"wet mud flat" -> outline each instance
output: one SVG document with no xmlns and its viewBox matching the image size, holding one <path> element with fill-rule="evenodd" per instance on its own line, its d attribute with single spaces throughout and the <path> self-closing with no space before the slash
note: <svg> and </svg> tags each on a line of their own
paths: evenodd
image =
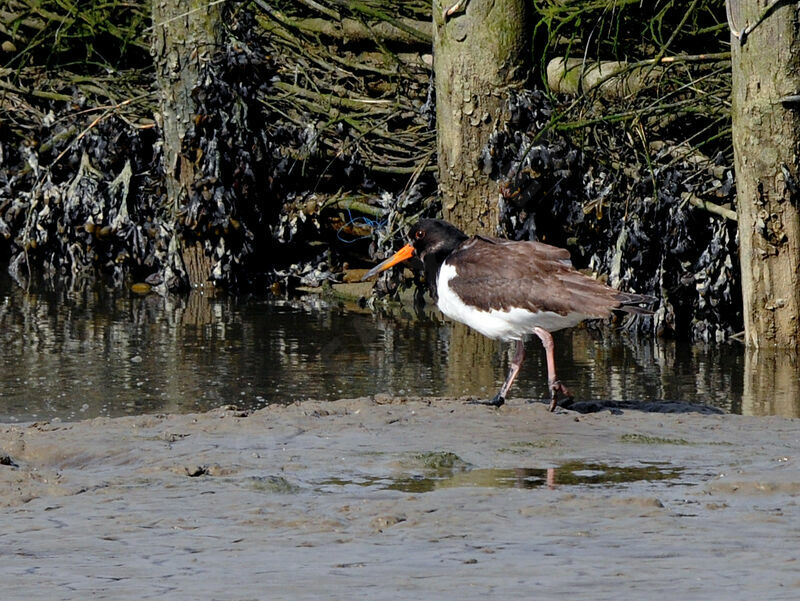
<svg viewBox="0 0 800 601">
<path fill-rule="evenodd" d="M 550 415 L 543 404 L 513 400 L 498 410 L 453 399 L 411 399 L 375 397 L 329 402 L 309 401 L 246 413 L 230 407 L 201 414 L 139 416 L 74 422 L 0 426 L 0 576 L 4 599 L 487 599 L 796 599 L 800 590 L 800 420 L 681 411 L 668 413 L 613 407 L 586 414 L 565 410 Z"/>
</svg>

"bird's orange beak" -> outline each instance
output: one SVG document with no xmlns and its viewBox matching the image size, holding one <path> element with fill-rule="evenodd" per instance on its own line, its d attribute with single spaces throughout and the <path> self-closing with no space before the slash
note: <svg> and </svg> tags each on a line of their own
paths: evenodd
<svg viewBox="0 0 800 601">
<path fill-rule="evenodd" d="M 371 269 L 362 277 L 362 281 L 363 281 L 399 263 L 410 259 L 415 253 L 413 246 L 409 243 L 396 252 L 396 253 Z"/>
</svg>

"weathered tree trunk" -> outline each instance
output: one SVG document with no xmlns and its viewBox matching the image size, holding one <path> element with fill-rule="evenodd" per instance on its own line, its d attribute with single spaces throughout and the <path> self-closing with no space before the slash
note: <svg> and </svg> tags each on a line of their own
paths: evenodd
<svg viewBox="0 0 800 601">
<path fill-rule="evenodd" d="M 184 136 L 196 114 L 194 101 L 191 94 L 198 82 L 202 65 L 210 59 L 219 42 L 222 4 L 197 0 L 153 0 L 152 7 L 153 34 L 152 51 L 159 89 L 160 119 L 163 141 L 163 155 L 168 207 L 172 217 L 173 228 L 169 262 L 165 279 L 169 288 L 174 288 L 182 281 L 193 286 L 203 285 L 209 278 L 212 262 L 204 253 L 201 243 L 194 241 L 187 242 L 181 239 L 178 221 L 187 196 L 194 182 L 195 176 L 193 163 L 181 154 L 181 147 Z"/>
<path fill-rule="evenodd" d="M 437 138 L 440 192 L 442 196 L 444 217 L 468 233 L 495 233 L 499 223 L 498 187 L 478 165 L 479 156 L 496 124 L 505 118 L 505 89 L 522 84 L 527 74 L 530 52 L 529 3 L 524 0 L 473 0 L 454 4 L 455 0 L 436 0 L 433 4 L 434 36 L 434 67 L 436 94 Z M 445 12 L 455 7 L 455 12 L 449 16 Z M 457 12 L 465 5 L 465 11 Z"/>
<path fill-rule="evenodd" d="M 800 198 L 800 103 L 787 97 L 800 94 L 800 23 L 795 3 L 779 3 L 762 21 L 757 21 L 772 0 L 729 0 L 732 20 L 732 111 L 742 285 L 746 343 L 754 347 L 795 347 L 800 341 L 800 278 L 797 273 L 800 262 L 800 220 L 797 215 Z M 737 28 L 758 22 L 743 39 Z"/>
</svg>

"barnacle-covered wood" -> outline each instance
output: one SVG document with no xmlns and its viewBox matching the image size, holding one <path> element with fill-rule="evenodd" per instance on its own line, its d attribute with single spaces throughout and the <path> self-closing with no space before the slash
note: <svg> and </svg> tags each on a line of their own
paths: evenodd
<svg viewBox="0 0 800 601">
<path fill-rule="evenodd" d="M 731 19 L 741 27 L 758 23 L 744 41 L 732 35 L 734 92 L 733 99 L 734 144 L 736 149 L 736 172 L 739 194 L 738 206 L 745 314 L 745 342 L 752 347 L 796 349 L 800 339 L 800 225 L 800 115 L 796 101 L 779 101 L 800 91 L 800 39 L 795 6 L 777 7 L 765 20 L 758 22 L 765 8 L 757 4 L 740 2 L 731 7 Z"/>
<path fill-rule="evenodd" d="M 530 10 L 527 0 L 476 1 L 468 5 L 462 15 L 449 16 L 450 0 L 434 2 L 434 43 L 439 184 L 444 217 L 468 233 L 497 234 L 499 225 L 498 186 L 480 166 L 478 158 L 494 128 L 503 128 L 509 117 L 505 110 L 504 96 L 507 90 L 522 87 L 527 78 L 531 43 L 529 34 Z"/>
<path fill-rule="evenodd" d="M 164 282 L 170 290 L 187 285 L 202 286 L 209 280 L 213 264 L 212 257 L 206 254 L 202 239 L 197 239 L 178 225 L 179 215 L 190 210 L 190 196 L 197 185 L 196 159 L 183 151 L 184 138 L 199 110 L 192 92 L 199 86 L 201 77 L 213 59 L 221 38 L 222 26 L 220 5 L 202 0 L 177 3 L 170 0 L 152 0 L 152 51 L 156 75 L 160 125 L 162 140 L 162 156 L 166 197 L 163 202 L 169 216 L 167 226 L 172 228 L 171 250 L 163 275 Z"/>
</svg>

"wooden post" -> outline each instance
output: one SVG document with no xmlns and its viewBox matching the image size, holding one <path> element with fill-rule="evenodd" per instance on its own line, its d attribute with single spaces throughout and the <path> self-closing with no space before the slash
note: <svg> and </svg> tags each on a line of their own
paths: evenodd
<svg viewBox="0 0 800 601">
<path fill-rule="evenodd" d="M 753 347 L 796 347 L 800 339 L 798 312 L 800 308 L 800 220 L 797 213 L 800 200 L 800 60 L 800 26 L 796 4 L 767 0 L 729 0 L 729 17 L 732 34 L 732 119 L 735 162 L 745 337 L 747 345 Z"/>
<path fill-rule="evenodd" d="M 445 218 L 469 234 L 478 233 L 495 234 L 499 224 L 498 187 L 478 165 L 480 153 L 497 123 L 505 119 L 506 98 L 504 92 L 509 87 L 522 85 L 527 75 L 530 58 L 529 3 L 525 0 L 460 0 L 435 0 L 433 4 L 434 39 L 434 71 L 436 94 L 437 140 L 440 190 Z"/>
<path fill-rule="evenodd" d="M 212 265 L 211 259 L 207 257 L 200 242 L 187 242 L 181 238 L 179 218 L 188 193 L 194 183 L 195 174 L 193 162 L 181 155 L 181 147 L 184 136 L 196 114 L 194 101 L 191 94 L 198 82 L 202 65 L 210 60 L 219 43 L 222 3 L 201 0 L 154 0 L 152 4 L 153 37 L 152 51 L 159 91 L 160 119 L 163 143 L 163 158 L 168 209 L 173 227 L 169 264 L 164 278 L 169 288 L 178 287 L 179 281 L 195 287 L 204 285 L 209 277 Z"/>
</svg>

